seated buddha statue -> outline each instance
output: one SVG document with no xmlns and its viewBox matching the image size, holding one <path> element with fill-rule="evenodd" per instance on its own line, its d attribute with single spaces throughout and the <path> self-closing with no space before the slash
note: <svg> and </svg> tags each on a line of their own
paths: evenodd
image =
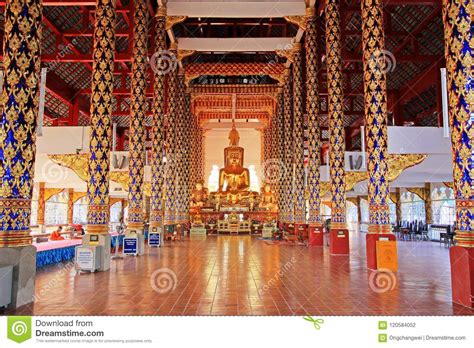
<svg viewBox="0 0 474 348">
<path fill-rule="evenodd" d="M 201 181 L 196 182 L 195 187 L 191 194 L 191 207 L 202 207 L 207 202 L 208 198 L 208 189 L 204 187 L 202 179 Z"/>
<path fill-rule="evenodd" d="M 278 208 L 275 195 L 272 191 L 271 187 L 267 182 L 262 189 L 261 196 L 260 208 L 271 211 L 276 211 Z"/>
<path fill-rule="evenodd" d="M 226 199 L 228 203 L 235 204 L 243 198 L 247 197 L 251 191 L 250 190 L 250 174 L 248 169 L 243 166 L 243 159 L 244 149 L 238 146 L 240 137 L 233 123 L 232 129 L 230 132 L 229 137 L 230 145 L 224 149 L 225 159 L 225 166 L 219 172 L 219 184 L 218 193 Z"/>
</svg>

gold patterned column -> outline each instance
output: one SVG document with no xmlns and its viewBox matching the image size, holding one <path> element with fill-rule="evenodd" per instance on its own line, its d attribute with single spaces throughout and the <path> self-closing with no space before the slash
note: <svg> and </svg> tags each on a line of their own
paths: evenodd
<svg viewBox="0 0 474 348">
<path fill-rule="evenodd" d="M 87 233 L 108 233 L 109 215 L 109 175 L 110 155 L 111 121 L 113 94 L 113 86 L 114 80 L 113 75 L 115 43 L 115 0 L 97 0 L 96 7 L 96 16 L 94 32 L 93 57 L 93 68 L 91 89 L 90 126 L 90 155 L 88 167 L 89 175 L 87 186 L 88 198 Z"/>
<path fill-rule="evenodd" d="M 74 195 L 74 189 L 70 188 L 68 190 L 68 197 L 67 216 L 67 223 L 69 224 L 73 224 L 74 206 L 74 199 L 73 201 Z"/>
<path fill-rule="evenodd" d="M 178 82 L 177 105 L 177 110 L 175 118 L 176 129 L 175 142 L 175 147 L 176 159 L 175 170 L 173 174 L 175 177 L 175 190 L 176 204 L 175 223 L 180 224 L 184 222 L 184 152 L 184 115 L 185 117 L 184 108 L 184 90 L 185 86 L 184 79 L 184 70 L 180 69 L 178 73 Z"/>
<path fill-rule="evenodd" d="M 401 198 L 401 188 L 397 187 L 399 188 L 396 188 L 396 195 L 397 199 L 396 204 L 396 213 L 397 219 L 400 223 L 402 220 L 402 215 Z"/>
<path fill-rule="evenodd" d="M 293 127 L 294 141 L 294 221 L 295 225 L 306 224 L 305 190 L 305 178 L 304 155 L 304 116 L 303 93 L 303 80 L 301 44 L 295 43 L 293 60 L 293 113 L 294 125 Z"/>
<path fill-rule="evenodd" d="M 191 131 L 192 117 L 190 109 L 190 94 L 185 92 L 184 115 L 184 156 L 183 160 L 184 190 L 183 188 L 184 196 L 183 202 L 184 210 L 184 215 L 183 217 L 185 225 L 189 223 L 189 219 L 190 197 L 192 188 L 191 181 L 191 145 L 192 147 L 191 138 Z"/>
<path fill-rule="evenodd" d="M 7 0 L 5 8 L 5 17 L 3 41 L 3 60 L 2 67 L 4 75 L 0 106 L 1 110 L 0 155 L 0 175 L 2 179 L 0 193 L 0 247 L 12 247 L 31 245 L 30 226 L 31 200 L 32 196 L 35 157 L 36 123 L 39 101 L 39 90 L 41 43 L 42 2 L 38 0 Z"/>
<path fill-rule="evenodd" d="M 278 98 L 276 126 L 277 138 L 277 153 L 278 165 L 276 177 L 274 177 L 275 183 L 277 187 L 277 195 L 279 210 L 278 218 L 279 222 L 284 222 L 283 213 L 284 183 L 285 166 L 284 162 L 285 154 L 285 148 L 284 146 L 285 136 L 284 119 L 283 121 L 284 113 L 284 102 L 283 93 L 279 93 Z M 266 174 L 270 176 L 270 173 Z"/>
<path fill-rule="evenodd" d="M 376 243 L 382 236 L 396 243 L 396 239 L 392 232 L 390 220 L 389 195 L 388 159 L 387 138 L 387 105 L 385 47 L 383 20 L 383 9 L 381 0 L 361 0 L 362 12 L 362 36 L 363 50 L 365 114 L 367 153 L 369 216 L 369 225 L 366 240 L 367 264 L 369 269 L 378 269 L 377 260 Z"/>
<path fill-rule="evenodd" d="M 163 196 L 164 174 L 164 167 L 163 158 L 164 154 L 165 102 L 165 75 L 163 71 L 159 69 L 153 69 L 153 105 L 152 109 L 153 113 L 152 126 L 151 179 L 151 197 L 150 226 L 151 230 L 161 227 L 163 222 Z M 155 46 L 156 54 L 161 55 L 166 49 L 166 33 L 165 29 L 166 21 L 166 7 L 160 6 L 157 11 L 154 21 L 155 29 Z"/>
<path fill-rule="evenodd" d="M 146 0 L 134 0 L 133 52 L 131 96 L 130 119 L 129 142 L 129 171 L 128 200 L 129 204 L 127 229 L 134 230 L 142 232 L 144 227 L 143 210 L 143 186 L 144 178 L 146 129 L 145 128 L 145 115 L 147 102 L 146 98 L 147 72 L 148 65 L 147 58 L 148 24 L 148 10 Z"/>
<path fill-rule="evenodd" d="M 325 13 L 326 23 L 326 41 L 328 96 L 329 130 L 329 159 L 331 191 L 331 229 L 347 229 L 346 222 L 345 174 L 344 163 L 345 140 L 343 104 L 344 102 L 342 78 L 341 33 L 339 0 L 328 0 Z"/>
<path fill-rule="evenodd" d="M 383 24 L 383 12 L 381 0 L 362 0 L 362 10 L 364 85 L 366 128 L 368 159 L 367 157 L 368 173 L 369 226 L 368 233 L 391 233 L 390 212 L 388 203 L 389 193 L 388 167 L 387 160 L 388 155 L 387 146 L 387 114 L 386 69 L 384 58 L 385 52 L 385 44 Z"/>
<path fill-rule="evenodd" d="M 449 107 L 449 113 L 452 147 L 454 194 L 456 202 L 455 245 L 450 249 L 452 292 L 452 301 L 474 309 L 474 261 L 474 209 L 474 196 L 473 183 L 474 177 L 473 116 L 474 112 L 473 71 L 473 54 L 474 46 L 473 29 L 474 7 L 472 1 L 452 0 L 443 0 L 443 16 L 445 31 L 445 50 Z"/>
<path fill-rule="evenodd" d="M 321 145 L 320 138 L 319 113 L 318 69 L 319 65 L 317 51 L 317 25 L 316 21 L 315 8 L 307 8 L 307 16 L 305 38 L 306 64 L 306 108 L 308 116 L 308 178 L 309 200 L 309 216 L 308 221 L 311 229 L 318 228 L 322 226 L 320 211 L 321 200 L 320 193 L 320 149 Z"/>
<path fill-rule="evenodd" d="M 284 110 L 285 148 L 285 159 L 284 163 L 285 169 L 284 198 L 283 202 L 284 206 L 284 210 L 283 215 L 285 223 L 293 223 L 293 144 L 292 129 L 292 75 L 291 68 L 289 68 L 284 86 L 283 90 L 284 100 Z"/>
<path fill-rule="evenodd" d="M 168 94 L 169 98 L 167 118 L 166 126 L 167 132 L 167 149 L 166 154 L 167 160 L 165 178 L 165 202 L 164 225 L 174 225 L 175 221 L 176 207 L 176 178 L 175 174 L 176 164 L 176 137 L 177 127 L 176 123 L 177 119 L 179 105 L 178 104 L 179 93 L 178 80 L 178 73 L 175 68 L 168 73 Z M 173 55 L 177 56 L 177 49 L 176 44 L 172 44 L 170 51 Z"/>
<path fill-rule="evenodd" d="M 46 204 L 45 197 L 45 182 L 39 182 L 38 201 L 37 223 L 40 227 L 41 228 L 43 228 L 45 224 L 45 202 Z"/>
<path fill-rule="evenodd" d="M 474 176 L 473 123 L 472 116 L 474 112 L 474 103 L 472 83 L 473 79 L 473 53 L 474 48 L 473 31 L 473 23 L 474 9 L 471 1 L 451 0 L 443 0 L 443 12 L 445 31 L 445 47 L 448 87 L 449 107 L 453 160 L 454 195 L 456 200 L 456 240 L 459 246 L 468 247 L 474 247 L 474 193 L 473 186 Z"/>
</svg>

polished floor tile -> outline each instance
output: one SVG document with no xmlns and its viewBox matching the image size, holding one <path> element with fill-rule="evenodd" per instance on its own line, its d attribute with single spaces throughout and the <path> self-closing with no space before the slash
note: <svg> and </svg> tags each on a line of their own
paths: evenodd
<svg viewBox="0 0 474 348">
<path fill-rule="evenodd" d="M 138 257 L 128 257 L 122 260 L 113 260 L 111 269 L 105 272 L 77 274 L 71 265 L 65 264 L 50 266 L 38 272 L 36 286 L 36 302 L 9 313 L 43 315 L 307 315 L 473 315 L 474 311 L 451 303 L 449 256 L 448 249 L 433 242 L 398 242 L 399 264 L 399 274 L 374 273 L 366 269 L 365 248 L 365 234 L 351 232 L 351 256 L 330 256 L 328 246 L 324 248 L 286 245 L 269 245 L 255 237 L 243 236 L 213 236 L 206 239 L 186 239 L 180 242 L 170 243 L 160 249 L 147 249 L 147 255 Z"/>
</svg>

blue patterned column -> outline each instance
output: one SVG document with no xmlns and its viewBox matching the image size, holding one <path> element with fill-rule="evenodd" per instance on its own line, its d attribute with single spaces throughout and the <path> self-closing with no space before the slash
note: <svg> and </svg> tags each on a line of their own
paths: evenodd
<svg viewBox="0 0 474 348">
<path fill-rule="evenodd" d="M 445 31 L 445 50 L 449 107 L 449 113 L 452 147 L 454 195 L 456 201 L 455 246 L 450 247 L 452 298 L 454 302 L 470 308 L 474 308 L 474 251 L 474 164 L 474 148 L 473 144 L 474 134 L 473 128 L 474 114 L 474 85 L 473 74 L 474 62 L 473 58 L 474 44 L 473 26 L 474 8 L 472 0 L 443 0 L 443 15 Z"/>
<path fill-rule="evenodd" d="M 39 101 L 39 95 L 42 5 L 42 0 L 7 0 L 5 11 L 5 21 L 3 43 L 3 64 L 4 78 L 2 94 L 0 145 L 0 174 L 2 178 L 0 196 L 0 247 L 17 247 L 31 244 L 30 229 L 30 214 L 36 147 L 36 123 Z"/>
<path fill-rule="evenodd" d="M 163 205 L 164 165 L 163 161 L 164 151 L 164 142 L 165 136 L 164 132 L 165 120 L 165 73 L 159 69 L 154 69 L 153 74 L 153 84 L 154 88 L 153 95 L 153 100 L 152 139 L 151 168 L 151 188 L 152 192 L 150 202 L 151 206 L 150 213 L 150 227 L 161 227 L 163 222 Z M 155 17 L 155 49 L 157 54 L 160 55 L 164 53 L 166 49 L 166 33 L 165 29 L 166 21 L 166 7 L 160 5 Z"/>
<path fill-rule="evenodd" d="M 303 76 L 301 47 L 301 43 L 295 43 L 293 61 L 293 117 L 294 123 L 293 125 L 294 157 L 294 221 L 295 225 L 306 224 L 305 207 L 305 179 L 304 156 L 304 116 L 303 93 Z"/>
<path fill-rule="evenodd" d="M 176 69 L 172 69 L 168 74 L 168 97 L 169 95 L 168 112 L 166 122 L 166 141 L 167 145 L 166 154 L 167 160 L 165 176 L 165 200 L 164 225 L 175 225 L 176 205 L 176 177 L 175 173 L 176 167 L 176 147 L 177 119 L 179 107 L 178 100 L 179 96 L 178 77 L 178 73 Z M 171 53 L 177 56 L 177 49 L 176 44 L 169 48 Z"/>
<path fill-rule="evenodd" d="M 329 151 L 330 180 L 331 188 L 331 229 L 343 229 L 347 228 L 346 223 L 345 171 L 344 166 L 345 141 L 343 103 L 344 95 L 343 97 L 341 42 L 340 15 L 339 0 L 328 0 L 325 13 L 326 23 L 326 41 L 328 96 L 329 130 L 329 138 L 330 142 Z"/>
<path fill-rule="evenodd" d="M 147 5 L 145 0 L 134 0 L 133 56 L 132 69 L 131 106 L 129 139 L 130 149 L 128 197 L 129 206 L 128 213 L 128 223 L 127 228 L 134 230 L 143 230 L 143 190 L 145 155 L 145 126 L 146 98 L 147 70 L 148 66 L 147 57 L 148 25 L 148 12 Z"/>
<path fill-rule="evenodd" d="M 111 119 L 113 95 L 113 86 L 114 80 L 113 75 L 115 43 L 115 0 L 97 0 L 96 11 L 96 19 L 94 31 L 93 62 L 91 105 L 90 112 L 90 138 L 89 179 L 87 185 L 88 200 L 87 233 L 108 233 L 109 215 L 109 179 L 111 124 Z"/>
</svg>

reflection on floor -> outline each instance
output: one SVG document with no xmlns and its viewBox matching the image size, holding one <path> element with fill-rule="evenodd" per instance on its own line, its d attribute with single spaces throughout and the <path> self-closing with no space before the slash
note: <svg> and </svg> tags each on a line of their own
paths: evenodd
<svg viewBox="0 0 474 348">
<path fill-rule="evenodd" d="M 377 278 L 366 269 L 365 252 L 365 235 L 353 232 L 351 236 L 351 256 L 330 256 L 328 247 L 323 248 L 285 245 L 269 245 L 254 237 L 244 236 L 229 236 L 209 237 L 204 240 L 186 240 L 174 243 L 160 249 L 150 249 L 147 256 L 132 257 L 112 262 L 111 271 L 78 275 L 71 264 L 51 266 L 39 271 L 36 286 L 37 303 L 17 310 L 16 314 L 53 315 L 305 315 L 450 315 L 454 314 L 473 315 L 474 311 L 452 304 L 451 299 L 449 261 L 448 249 L 433 242 L 399 242 L 399 275 Z"/>
</svg>

